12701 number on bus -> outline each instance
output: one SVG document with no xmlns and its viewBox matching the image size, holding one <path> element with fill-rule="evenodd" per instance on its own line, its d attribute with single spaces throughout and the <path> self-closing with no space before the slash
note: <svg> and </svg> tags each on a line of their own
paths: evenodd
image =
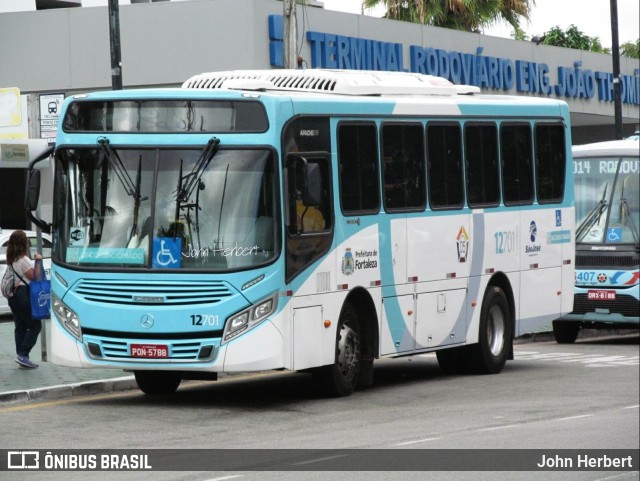
<svg viewBox="0 0 640 481">
<path fill-rule="evenodd" d="M 209 315 L 205 314 L 205 315 L 196 314 L 190 316 L 191 320 L 191 326 L 202 326 L 219 327 L 219 315 Z"/>
</svg>

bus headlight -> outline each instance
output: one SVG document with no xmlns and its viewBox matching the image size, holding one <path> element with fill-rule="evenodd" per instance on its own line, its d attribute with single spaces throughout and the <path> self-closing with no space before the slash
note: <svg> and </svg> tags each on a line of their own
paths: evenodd
<svg viewBox="0 0 640 481">
<path fill-rule="evenodd" d="M 61 325 L 73 336 L 80 341 L 82 340 L 82 336 L 79 319 L 75 312 L 67 307 L 53 292 L 51 295 L 51 302 L 52 310 Z"/>
<path fill-rule="evenodd" d="M 226 322 L 223 335 L 222 344 L 251 329 L 260 323 L 275 311 L 277 304 L 277 294 L 267 299 L 261 301 L 244 310 L 229 317 Z"/>
</svg>

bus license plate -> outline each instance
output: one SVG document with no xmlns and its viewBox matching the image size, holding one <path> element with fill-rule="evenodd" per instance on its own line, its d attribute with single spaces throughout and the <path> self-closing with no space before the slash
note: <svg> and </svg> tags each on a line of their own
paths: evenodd
<svg viewBox="0 0 640 481">
<path fill-rule="evenodd" d="M 139 358 L 168 358 L 168 345 L 148 344 L 131 344 L 131 356 Z"/>
<path fill-rule="evenodd" d="M 587 299 L 590 300 L 615 300 L 616 294 L 615 296 L 615 291 L 599 290 L 588 290 L 588 294 Z"/>
</svg>

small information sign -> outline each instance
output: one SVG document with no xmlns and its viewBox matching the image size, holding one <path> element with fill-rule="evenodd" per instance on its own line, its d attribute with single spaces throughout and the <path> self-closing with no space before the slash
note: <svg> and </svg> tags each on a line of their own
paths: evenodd
<svg viewBox="0 0 640 481">
<path fill-rule="evenodd" d="M 60 93 L 58 94 L 44 94 L 39 96 L 40 104 L 40 124 L 41 138 L 55 138 L 60 115 L 60 111 L 64 98 L 64 94 Z"/>
</svg>

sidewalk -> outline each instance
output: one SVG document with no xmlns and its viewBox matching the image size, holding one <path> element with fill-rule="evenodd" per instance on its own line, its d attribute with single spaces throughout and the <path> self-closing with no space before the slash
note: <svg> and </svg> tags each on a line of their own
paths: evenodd
<svg viewBox="0 0 640 481">
<path fill-rule="evenodd" d="M 12 318 L 3 316 L 0 320 L 0 407 L 15 404 L 59 399 L 76 396 L 125 390 L 137 388 L 133 375 L 118 369 L 83 369 L 58 366 L 46 361 L 42 361 L 42 352 L 45 345 L 48 350 L 50 361 L 50 320 L 43 321 L 43 331 L 47 337 L 41 335 L 38 342 L 31 353 L 30 359 L 40 366 L 36 369 L 21 369 L 15 360 L 14 324 Z M 47 344 L 42 344 L 44 338 Z"/>
<path fill-rule="evenodd" d="M 50 361 L 50 320 L 43 321 L 43 331 L 46 335 L 41 335 L 30 356 L 31 360 L 40 365 L 37 369 L 23 369 L 15 361 L 14 324 L 11 317 L 1 315 L 0 320 L 0 408 L 12 405 L 40 401 L 49 401 L 79 396 L 137 389 L 137 385 L 132 374 L 118 369 L 86 369 L 57 366 L 50 362 L 42 361 L 43 348 L 48 350 Z M 554 342 L 553 333 L 545 331 L 517 338 L 514 343 L 521 344 L 540 342 Z M 585 329 L 581 331 L 579 339 L 623 334 L 627 332 L 637 333 L 637 330 L 625 331 L 614 331 Z"/>
</svg>

